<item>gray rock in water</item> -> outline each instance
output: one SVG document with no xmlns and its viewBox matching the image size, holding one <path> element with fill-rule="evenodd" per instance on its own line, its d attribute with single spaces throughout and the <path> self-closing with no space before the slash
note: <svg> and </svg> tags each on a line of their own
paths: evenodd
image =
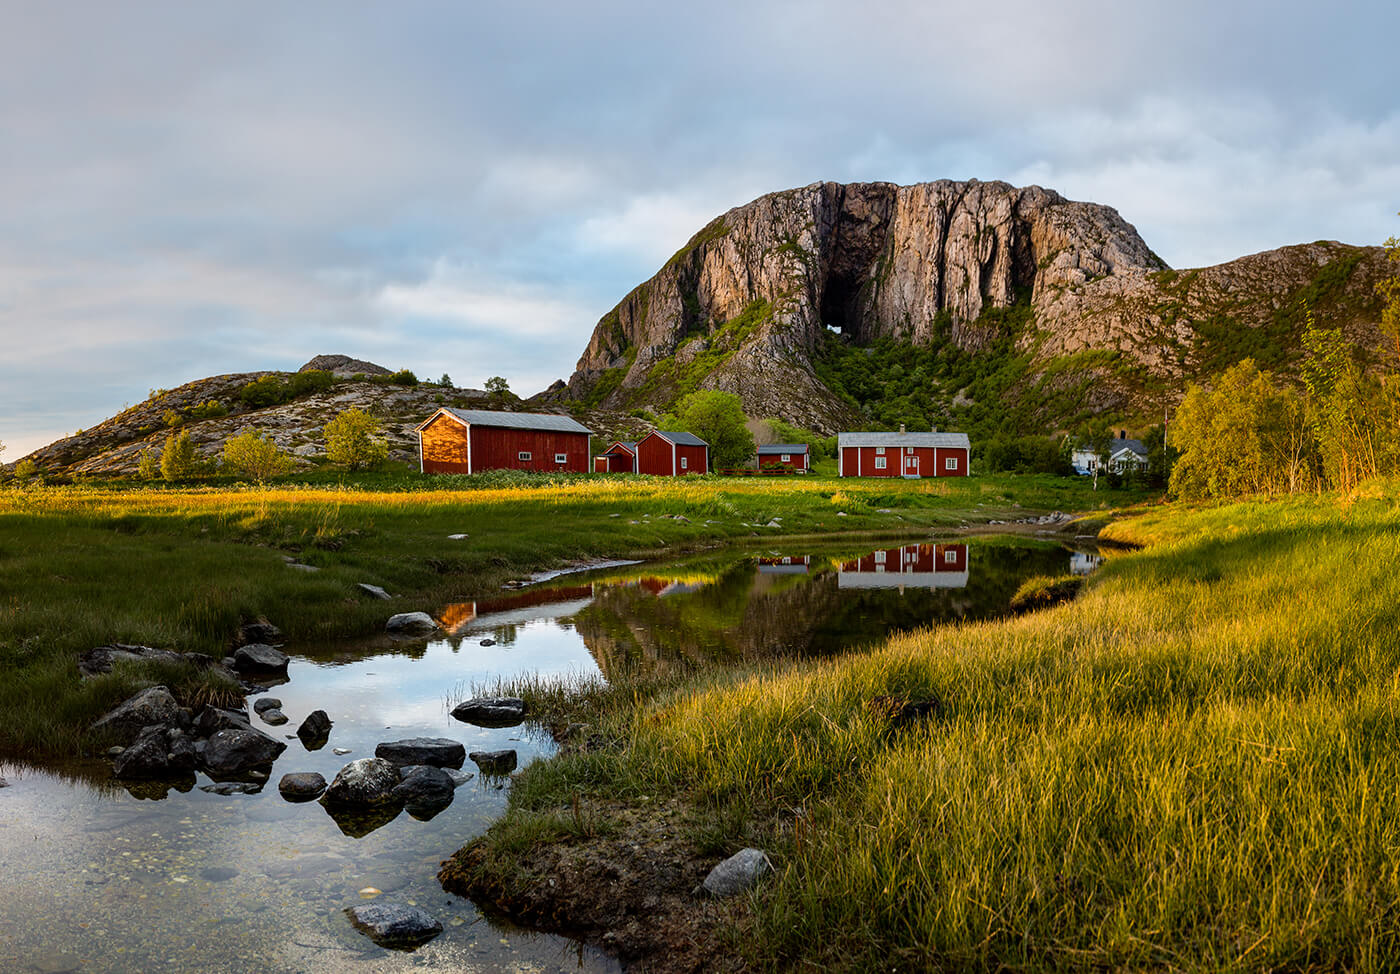
<svg viewBox="0 0 1400 974">
<path fill-rule="evenodd" d="M 476 763 L 483 774 L 501 776 L 515 770 L 517 763 L 517 752 L 513 749 L 502 749 L 504 750 L 470 752 L 469 758 Z"/>
<path fill-rule="evenodd" d="M 156 725 L 176 725 L 184 722 L 184 714 L 169 690 L 163 686 L 154 686 L 141 691 L 98 720 L 92 727 L 93 731 L 126 744 L 132 743 L 144 727 Z"/>
<path fill-rule="evenodd" d="M 114 759 L 113 771 L 120 778 L 164 778 L 184 775 L 196 767 L 196 753 L 193 740 L 179 728 L 157 725 L 144 728 L 133 743 Z"/>
<path fill-rule="evenodd" d="M 365 807 L 398 804 L 392 790 L 401 782 L 397 765 L 377 757 L 359 759 L 344 766 L 325 792 L 324 801 L 329 805 Z"/>
<path fill-rule="evenodd" d="M 287 773 L 279 780 L 278 791 L 286 800 L 296 802 L 309 801 L 319 797 L 327 789 L 327 783 L 321 774 L 314 772 Z"/>
<path fill-rule="evenodd" d="M 238 648 L 234 654 L 234 666 L 241 672 L 286 672 L 289 660 L 288 656 L 268 644 L 255 643 Z"/>
<path fill-rule="evenodd" d="M 465 748 L 460 742 L 444 738 L 414 738 L 382 743 L 376 747 L 376 757 L 386 760 L 397 766 L 424 765 L 460 768 L 466 757 Z"/>
<path fill-rule="evenodd" d="M 447 768 L 449 769 L 443 769 L 452 781 L 454 788 L 459 787 L 475 778 L 473 774 L 456 769 Z"/>
<path fill-rule="evenodd" d="M 395 949 L 413 949 L 431 940 L 442 932 L 443 926 L 439 921 L 421 909 L 400 903 L 380 900 L 348 908 L 346 912 L 353 924 L 379 946 Z"/>
<path fill-rule="evenodd" d="M 297 729 L 296 734 L 307 750 L 317 750 L 324 746 L 328 739 L 333 724 L 324 710 L 316 710 L 307 716 Z"/>
<path fill-rule="evenodd" d="M 245 711 L 238 711 L 210 706 L 205 706 L 194 721 L 193 731 L 197 737 L 206 738 L 223 729 L 245 729 L 251 727 Z"/>
<path fill-rule="evenodd" d="M 759 877 L 772 870 L 772 865 L 764 851 L 752 848 L 745 848 L 714 867 L 700 886 L 694 891 L 696 895 L 707 894 L 714 897 L 726 897 L 742 891 L 753 885 Z"/>
<path fill-rule="evenodd" d="M 357 587 L 362 591 L 377 599 L 385 600 L 389 600 L 393 597 L 382 587 L 366 583 L 357 583 Z"/>
<path fill-rule="evenodd" d="M 436 631 L 438 626 L 431 616 L 424 612 L 412 612 L 393 615 L 386 621 L 386 631 L 391 634 L 398 635 L 426 635 Z"/>
<path fill-rule="evenodd" d="M 394 794 L 415 818 L 425 819 L 430 818 L 453 801 L 455 786 L 451 777 L 440 768 L 429 766 L 417 766 L 403 776 L 402 780 L 394 789 Z"/>
<path fill-rule="evenodd" d="M 201 790 L 208 793 L 226 796 L 238 794 L 259 794 L 262 790 L 263 784 L 243 782 L 218 782 L 199 786 Z"/>
<path fill-rule="evenodd" d="M 200 870 L 199 875 L 201 878 L 211 882 L 223 882 L 237 877 L 241 873 L 237 868 L 228 866 L 216 866 L 214 867 L 207 867 Z"/>
<path fill-rule="evenodd" d="M 270 697 L 263 697 L 254 702 L 253 707 L 254 712 L 261 715 L 267 710 L 280 709 L 283 705 L 281 699 Z"/>
<path fill-rule="evenodd" d="M 517 725 L 524 720 L 526 709 L 523 699 L 511 697 L 483 697 L 465 701 L 454 708 L 451 715 L 457 720 L 485 727 L 505 727 Z"/>
<path fill-rule="evenodd" d="M 238 775 L 259 767 L 269 765 L 286 749 L 286 744 L 250 727 L 221 729 L 210 737 L 203 751 L 203 765 L 211 775 Z"/>
<path fill-rule="evenodd" d="M 479 645 L 484 647 L 488 647 L 496 645 L 496 640 L 492 638 L 485 638 L 480 640 Z"/>
<path fill-rule="evenodd" d="M 262 720 L 269 725 L 278 726 L 288 723 L 289 718 L 280 710 L 275 708 L 270 708 L 261 713 Z"/>
<path fill-rule="evenodd" d="M 243 645 L 255 643 L 273 643 L 281 639 L 282 633 L 278 627 L 264 620 L 259 620 L 254 622 L 245 624 L 239 629 L 238 644 Z"/>
</svg>

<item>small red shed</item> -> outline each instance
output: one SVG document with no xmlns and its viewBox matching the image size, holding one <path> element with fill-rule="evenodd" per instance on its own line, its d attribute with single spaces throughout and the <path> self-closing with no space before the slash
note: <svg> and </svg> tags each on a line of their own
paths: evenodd
<svg viewBox="0 0 1400 974">
<path fill-rule="evenodd" d="M 964 433 L 908 432 L 902 429 L 898 432 L 839 433 L 838 438 L 838 472 L 840 477 L 902 477 L 908 478 L 969 476 L 970 441 Z"/>
<path fill-rule="evenodd" d="M 639 473 L 667 476 L 678 476 L 688 474 L 702 474 L 708 472 L 709 466 L 708 444 L 691 433 L 662 431 L 656 430 L 637 443 L 637 469 Z"/>
<path fill-rule="evenodd" d="M 805 472 L 810 470 L 809 457 L 809 447 L 805 444 L 770 444 L 757 447 L 758 468 L 775 467 L 786 467 Z"/>
<path fill-rule="evenodd" d="M 637 473 L 637 441 L 615 441 L 612 445 L 606 450 L 594 457 L 594 473 L 618 472 Z"/>
<path fill-rule="evenodd" d="M 549 472 L 559 471 L 588 472 L 590 430 L 568 416 L 460 409 L 443 407 L 416 428 L 420 447 L 420 470 L 425 473 L 456 473 L 469 474 L 490 469 L 516 469 Z"/>
</svg>

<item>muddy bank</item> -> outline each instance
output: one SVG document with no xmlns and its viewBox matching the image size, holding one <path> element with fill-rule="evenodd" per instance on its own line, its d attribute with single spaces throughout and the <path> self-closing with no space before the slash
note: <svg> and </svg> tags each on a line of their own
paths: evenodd
<svg viewBox="0 0 1400 974">
<path fill-rule="evenodd" d="M 560 813 L 577 826 L 572 833 L 548 842 L 532 842 L 526 850 L 493 855 L 482 838 L 470 843 L 443 863 L 438 878 L 445 890 L 471 899 L 481 909 L 527 928 L 563 934 L 602 948 L 618 957 L 629 969 L 654 974 L 689 974 L 702 971 L 737 972 L 749 969 L 736 951 L 749 922 L 746 896 L 723 900 L 696 897 L 692 892 L 722 856 L 704 856 L 685 836 L 685 813 L 678 801 L 642 809 L 615 802 L 587 801 Z"/>
</svg>

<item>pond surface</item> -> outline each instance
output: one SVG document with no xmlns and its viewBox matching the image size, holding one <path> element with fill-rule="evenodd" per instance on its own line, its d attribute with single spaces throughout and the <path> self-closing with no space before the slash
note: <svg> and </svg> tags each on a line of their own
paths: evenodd
<svg viewBox="0 0 1400 974">
<path fill-rule="evenodd" d="M 389 821 L 340 826 L 319 803 L 291 804 L 280 798 L 275 783 L 285 772 L 318 771 L 328 780 L 350 759 L 372 756 L 379 742 L 419 736 L 453 738 L 472 750 L 516 748 L 521 766 L 554 752 L 552 743 L 530 725 L 492 730 L 455 721 L 449 710 L 472 687 L 515 674 L 616 676 L 636 669 L 693 668 L 782 656 L 825 655 L 877 641 L 893 630 L 998 615 L 1024 577 L 1085 570 L 1087 552 L 994 543 L 910 544 L 842 551 L 735 551 L 664 565 L 641 565 L 568 576 L 491 598 L 445 606 L 435 613 L 447 636 L 426 642 L 380 643 L 293 655 L 287 682 L 258 696 L 277 696 L 291 722 L 280 727 L 251 723 L 289 743 L 260 793 L 224 795 L 206 792 L 207 777 L 175 786 L 120 783 L 104 760 L 49 770 L 0 765 L 10 787 L 0 788 L 0 971 L 615 971 L 614 960 L 565 939 L 500 928 L 436 883 L 438 863 L 491 823 L 504 809 L 509 783 L 477 776 L 457 790 L 453 804 L 427 822 L 402 812 Z M 444 933 L 412 954 L 381 949 L 352 928 L 343 910 L 376 895 L 421 906 L 444 923 Z M 292 731 L 315 709 L 325 709 L 335 723 L 326 747 L 308 752 Z"/>
</svg>

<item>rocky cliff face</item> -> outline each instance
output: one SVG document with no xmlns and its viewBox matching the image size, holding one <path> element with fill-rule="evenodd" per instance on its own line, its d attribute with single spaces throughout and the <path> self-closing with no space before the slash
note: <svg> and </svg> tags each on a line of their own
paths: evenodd
<svg viewBox="0 0 1400 974">
<path fill-rule="evenodd" d="M 693 389 L 719 389 L 739 394 L 751 416 L 774 416 L 827 433 L 860 421 L 859 416 L 819 380 L 812 359 L 832 331 L 861 346 L 885 337 L 921 345 L 948 340 L 964 351 L 978 352 L 1003 335 L 994 309 L 1029 303 L 1031 326 L 1014 336 L 1020 349 L 1046 363 L 1087 350 L 1119 353 L 1123 359 L 1095 385 L 1096 408 L 1131 412 L 1145 406 L 1134 399 L 1145 385 L 1163 386 L 1197 373 L 1210 356 L 1200 350 L 1202 331 L 1264 328 L 1281 306 L 1308 287 L 1321 270 L 1358 249 L 1327 243 L 1277 251 L 1186 274 L 1170 271 L 1115 209 L 1065 199 L 1051 190 L 1000 183 L 938 181 L 914 185 L 821 183 L 769 195 L 729 211 L 706 226 L 652 278 L 632 291 L 597 324 L 567 388 L 548 395 L 617 409 L 645 405 L 660 410 Z M 1380 251 L 1369 247 L 1351 267 L 1363 265 L 1350 287 L 1356 311 L 1344 324 L 1365 336 L 1366 286 L 1380 274 Z"/>
</svg>

